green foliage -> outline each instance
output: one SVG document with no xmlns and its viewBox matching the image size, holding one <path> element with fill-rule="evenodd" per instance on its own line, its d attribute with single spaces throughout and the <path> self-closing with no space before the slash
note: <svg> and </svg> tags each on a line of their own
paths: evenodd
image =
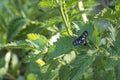
<svg viewBox="0 0 120 80">
<path fill-rule="evenodd" d="M 19 18 L 15 18 L 12 20 L 11 21 L 8 25 L 9 26 L 8 31 L 9 31 L 7 36 L 9 37 L 7 37 L 8 41 L 12 41 L 12 39 L 13 39 L 19 34 L 21 30 L 25 28 L 25 19 L 21 18 L 17 17 Z"/>
<path fill-rule="evenodd" d="M 16 41 L 6 44 L 5 47 L 13 48 L 17 48 L 28 49 L 35 49 L 39 47 L 38 45 L 37 45 L 33 42 L 29 40 L 21 40 L 23 41 L 18 41 L 14 42 Z"/>
<path fill-rule="evenodd" d="M 93 0 L 84 0 L 86 1 L 78 0 L 34 0 L 36 1 L 28 0 L 5 0 L 0 2 L 0 25 L 1 23 L 0 30 L 0 80 L 39 80 L 120 80 L 120 44 L 120 28 L 119 24 L 120 20 L 120 7 L 119 0 L 115 0 L 112 2 L 105 1 L 100 2 L 96 2 Z M 74 40 L 76 40 L 85 30 L 88 31 L 88 36 L 86 39 L 86 47 L 82 44 L 75 46 L 72 44 Z M 99 10 L 98 5 L 101 4 L 105 4 L 104 9 Z M 108 7 L 111 3 L 115 6 L 114 9 Z M 79 5 L 82 1 L 84 9 Z M 98 13 L 94 12 L 97 10 L 100 12 Z M 87 20 L 85 23 L 85 19 Z"/>
<path fill-rule="evenodd" d="M 95 57 L 94 56 L 90 57 L 92 56 L 89 57 L 86 59 L 84 61 L 80 67 L 81 68 L 77 68 L 77 70 L 74 70 L 74 68 L 71 76 L 71 80 L 79 80 L 82 76 L 86 69 L 87 70 L 93 62 Z M 75 71 L 77 72 L 74 72 Z"/>
<path fill-rule="evenodd" d="M 71 42 L 74 41 L 68 36 L 64 36 L 62 37 L 52 46 L 51 46 L 49 51 L 48 52 L 52 58 L 58 57 L 59 56 L 70 51 L 71 51 L 71 50 L 73 46 Z M 53 48 L 54 48 L 54 49 L 53 50 Z M 52 49 L 52 50 L 51 51 L 51 49 Z"/>
</svg>

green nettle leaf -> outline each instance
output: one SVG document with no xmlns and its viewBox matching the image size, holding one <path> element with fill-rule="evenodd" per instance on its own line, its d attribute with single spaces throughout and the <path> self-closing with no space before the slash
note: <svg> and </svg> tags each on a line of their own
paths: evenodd
<svg viewBox="0 0 120 80">
<path fill-rule="evenodd" d="M 93 7 L 99 5 L 99 3 L 97 3 L 97 2 L 93 0 L 94 1 L 89 0 L 85 2 L 84 3 L 87 8 L 87 6 Z M 92 6 L 90 6 L 90 5 L 91 5 Z"/>
<path fill-rule="evenodd" d="M 15 48 L 29 49 L 34 49 L 41 50 L 45 50 L 47 46 L 47 40 L 44 36 L 40 35 L 37 35 L 37 37 L 33 35 L 36 35 L 34 34 L 33 33 L 31 37 L 30 35 L 31 40 L 26 39 L 26 40 L 15 41 L 7 44 L 5 45 L 4 46 L 4 47 Z"/>
<path fill-rule="evenodd" d="M 65 65 L 67 66 L 62 66 L 60 69 L 59 74 L 60 80 L 70 80 L 70 75 L 69 77 L 70 73 L 70 70 L 71 72 L 70 67 L 69 65 Z"/>
<path fill-rule="evenodd" d="M 111 46 L 107 46 L 110 48 L 106 48 L 104 47 L 107 51 L 108 49 L 108 53 L 109 52 L 112 54 L 119 54 L 120 52 L 120 48 L 119 50 L 120 46 L 119 47 L 120 40 L 120 36 L 119 38 L 120 32 L 120 28 L 115 27 L 111 26 L 108 28 L 110 32 L 108 34 L 107 40 L 108 40 Z"/>
<path fill-rule="evenodd" d="M 116 74 L 116 80 L 120 80 L 120 63 L 118 63 L 118 66 L 116 68 L 116 72 L 117 76 Z"/>
<path fill-rule="evenodd" d="M 55 80 L 55 79 L 59 74 L 59 72 L 61 65 L 57 60 L 48 60 L 50 61 L 46 64 L 48 65 L 45 65 L 45 66 L 41 68 L 41 71 L 42 75 L 40 76 L 42 79 L 43 80 Z"/>
<path fill-rule="evenodd" d="M 40 51 L 38 50 L 36 50 L 32 51 L 34 50 L 30 51 L 28 55 L 24 58 L 23 57 L 23 62 L 26 63 L 35 63 L 35 61 L 43 57 L 42 56 L 42 55 Z"/>
<path fill-rule="evenodd" d="M 26 40 L 15 41 L 7 44 L 2 47 L 15 48 L 28 49 L 38 49 L 40 47 L 38 45 L 31 41 L 26 39 Z"/>
<path fill-rule="evenodd" d="M 85 72 L 86 71 L 88 70 L 93 63 L 95 59 L 96 56 L 94 55 L 99 51 L 97 50 L 90 50 L 86 52 L 87 54 L 84 53 L 82 54 L 77 55 L 75 60 L 72 62 L 71 67 L 72 68 L 71 71 L 70 76 L 71 80 L 77 80 L 81 79 Z M 92 73 L 91 72 L 91 74 L 92 74 Z"/>
<path fill-rule="evenodd" d="M 26 20 L 24 18 L 20 17 L 17 17 L 12 20 L 11 21 L 8 26 L 9 26 L 7 37 L 8 41 L 10 41 L 14 39 L 20 32 L 20 31 L 24 29 L 26 24 Z"/>
<path fill-rule="evenodd" d="M 101 37 L 100 39 L 98 29 L 95 28 L 92 35 L 93 36 L 93 40 L 92 40 L 96 46 L 99 46 L 100 45 Z"/>
<path fill-rule="evenodd" d="M 86 59 L 83 60 L 82 58 L 82 64 L 78 64 L 81 65 L 76 68 L 73 68 L 71 73 L 71 77 L 70 75 L 71 79 L 72 80 L 77 80 L 81 79 L 81 78 L 85 71 L 86 70 L 90 67 L 95 59 L 95 56 L 86 56 Z"/>
<path fill-rule="evenodd" d="M 40 1 L 39 6 L 42 7 L 55 7 L 56 6 L 54 1 L 47 1 L 43 0 L 45 1 Z"/>
<path fill-rule="evenodd" d="M 56 25 L 54 24 L 58 23 L 62 22 L 62 18 L 59 16 L 53 16 L 55 17 L 51 17 L 48 21 L 47 20 L 45 26 L 48 27 L 46 26 Z M 57 20 L 56 21 L 56 19 L 57 19 Z"/>
<path fill-rule="evenodd" d="M 69 54 L 65 54 L 63 58 L 64 61 L 69 64 L 70 63 L 76 58 L 76 56 L 75 51 L 71 51 Z"/>
<path fill-rule="evenodd" d="M 40 50 L 45 50 L 47 46 L 48 43 L 48 41 L 45 36 L 42 36 L 42 35 L 37 35 L 37 36 L 39 36 L 38 38 L 31 40 L 35 44 L 38 45 L 39 47 L 38 49 L 40 49 Z M 34 39 L 36 36 L 33 37 Z M 36 34 L 33 34 L 33 35 L 36 35 Z M 31 37 L 32 37 L 32 36 Z"/>
<path fill-rule="evenodd" d="M 115 31 L 117 31 L 115 27 L 112 26 L 108 27 L 108 28 L 110 32 L 110 35 L 109 35 L 111 39 L 111 42 L 114 42 L 116 38 L 117 34 L 117 32 Z"/>
<path fill-rule="evenodd" d="M 116 65 L 117 67 L 120 62 L 120 60 L 118 60 L 116 56 L 111 56 L 110 58 L 106 58 L 106 64 L 105 68 L 106 70 L 110 70 L 115 69 Z"/>
<path fill-rule="evenodd" d="M 95 62 L 94 62 L 94 67 L 93 67 L 93 78 L 95 80 L 97 79 L 97 80 L 114 80 L 114 77 L 115 77 L 115 72 L 114 72 L 115 71 L 114 68 L 116 65 L 113 65 L 113 64 L 117 64 L 118 62 L 114 60 L 114 61 L 113 60 L 109 60 L 112 61 L 112 62 L 109 62 L 108 60 L 106 60 L 106 57 L 105 57 L 101 55 L 101 56 L 97 56 Z M 108 64 L 110 65 L 108 66 Z M 109 58 L 110 59 L 110 58 Z M 112 63 L 113 62 L 113 63 Z M 111 65 L 112 64 L 112 65 Z M 107 66 L 107 67 L 106 66 Z M 107 76 L 107 77 L 106 77 Z"/>
<path fill-rule="evenodd" d="M 78 22 L 74 22 L 77 24 L 74 24 L 78 26 L 80 30 L 77 32 L 78 34 L 83 33 L 80 31 L 86 31 L 84 30 L 88 31 L 88 34 L 91 35 L 93 33 L 94 29 L 94 24 L 92 22 L 84 23 L 80 21 L 76 21 Z M 89 37 L 89 36 L 88 35 L 88 37 Z"/>
<path fill-rule="evenodd" d="M 53 46 L 50 46 L 50 48 L 48 52 L 49 56 L 52 58 L 58 57 L 59 56 L 65 53 L 67 53 L 73 48 L 72 41 L 73 43 L 73 39 L 68 36 L 62 36 L 64 37 L 60 37 L 60 39 L 57 39 L 59 40 L 55 43 L 54 44 Z"/>
<path fill-rule="evenodd" d="M 117 10 L 117 12 L 110 9 L 106 9 L 105 7 L 104 11 L 103 9 L 101 13 L 100 11 L 100 13 L 96 15 L 96 18 L 99 18 L 108 20 L 112 22 L 119 22 L 120 21 L 120 17 L 118 16 L 119 14 Z"/>
<path fill-rule="evenodd" d="M 120 44 L 119 46 L 120 42 L 120 35 L 119 37 L 120 33 L 120 29 L 119 28 L 116 32 L 115 38 L 116 36 L 116 40 L 117 41 L 113 42 L 114 46 L 117 50 L 117 54 L 120 54 Z M 117 31 L 118 31 L 118 32 L 117 33 Z"/>
</svg>

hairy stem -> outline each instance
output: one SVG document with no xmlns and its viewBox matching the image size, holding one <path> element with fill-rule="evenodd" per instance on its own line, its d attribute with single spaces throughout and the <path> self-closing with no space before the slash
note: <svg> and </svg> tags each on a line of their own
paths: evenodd
<svg viewBox="0 0 120 80">
<path fill-rule="evenodd" d="M 59 4 L 60 5 L 59 10 L 65 24 L 68 34 L 72 36 L 73 33 L 72 32 L 69 18 L 67 12 L 65 4 L 65 1 L 60 0 L 58 1 L 56 0 L 57 4 Z"/>
</svg>

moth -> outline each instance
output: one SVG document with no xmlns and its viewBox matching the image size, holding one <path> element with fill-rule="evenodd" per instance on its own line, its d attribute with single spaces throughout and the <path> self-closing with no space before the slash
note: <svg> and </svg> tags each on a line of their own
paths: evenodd
<svg viewBox="0 0 120 80">
<path fill-rule="evenodd" d="M 84 31 L 81 35 L 82 36 L 80 36 L 75 40 L 73 41 L 73 45 L 76 46 L 81 44 L 86 45 L 86 39 L 88 35 L 88 31 Z"/>
</svg>

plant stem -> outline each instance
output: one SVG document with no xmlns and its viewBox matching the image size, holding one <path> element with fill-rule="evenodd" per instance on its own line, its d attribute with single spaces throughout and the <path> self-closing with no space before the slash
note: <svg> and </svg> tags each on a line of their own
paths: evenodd
<svg viewBox="0 0 120 80">
<path fill-rule="evenodd" d="M 71 37 L 73 34 L 71 28 L 70 22 L 69 19 L 65 5 L 65 1 L 59 0 L 59 4 L 58 1 L 56 0 L 57 4 L 58 4 L 60 5 L 59 10 L 60 12 L 66 27 L 68 33 Z"/>
</svg>

